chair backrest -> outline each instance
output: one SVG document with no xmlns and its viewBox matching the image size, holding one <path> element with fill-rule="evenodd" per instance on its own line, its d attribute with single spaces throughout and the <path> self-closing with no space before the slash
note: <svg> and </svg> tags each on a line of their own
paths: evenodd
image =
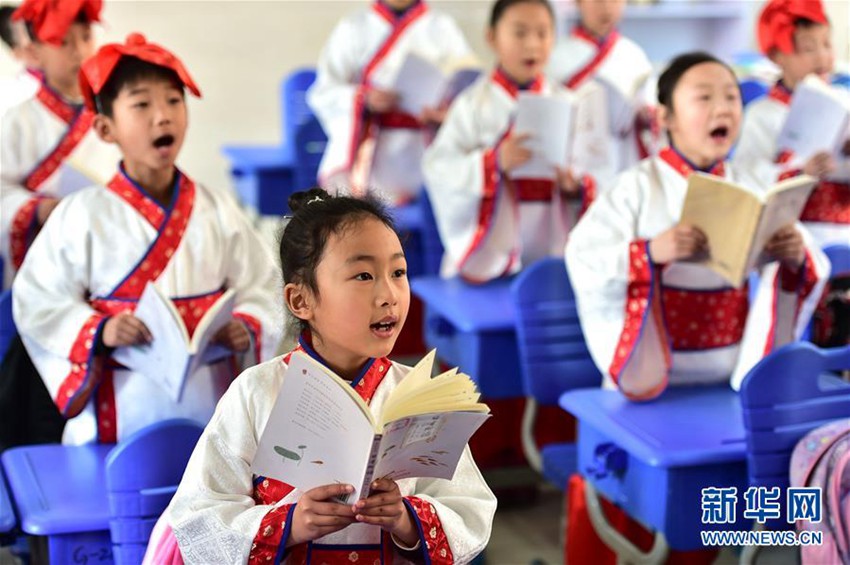
<svg viewBox="0 0 850 565">
<path fill-rule="evenodd" d="M 159 422 L 139 431 L 117 445 L 109 454 L 106 460 L 106 482 L 110 511 L 110 531 L 116 564 L 123 565 L 141 563 L 151 532 L 159 517 L 169 503 L 182 477 L 190 456 L 203 430 L 203 426 L 196 422 L 184 419 L 177 419 Z"/>
<path fill-rule="evenodd" d="M 762 96 L 767 93 L 768 87 L 765 83 L 757 79 L 749 78 L 740 81 L 740 86 L 743 106 L 745 106 L 750 102 Z"/>
<path fill-rule="evenodd" d="M 291 72 L 284 80 L 281 87 L 283 128 L 282 129 L 282 139 L 284 144 L 293 143 L 298 128 L 313 117 L 313 113 L 306 100 L 306 92 L 315 80 L 316 76 L 315 68 L 302 68 Z"/>
<path fill-rule="evenodd" d="M 833 85 L 840 86 L 847 88 L 850 88 L 850 74 L 846 73 L 839 72 L 834 74 L 831 81 Z"/>
<path fill-rule="evenodd" d="M 432 206 L 427 191 L 423 189 L 418 200 L 422 215 L 421 242 L 422 242 L 424 275 L 435 275 L 439 274 L 444 253 L 444 248 L 438 230 Z"/>
<path fill-rule="evenodd" d="M 546 258 L 528 267 L 518 275 L 511 287 L 516 313 L 516 328 L 523 382 L 526 394 L 532 397 L 541 405 L 556 405 L 562 392 L 576 388 L 600 386 L 602 377 L 588 351 L 580 324 L 573 290 L 562 258 Z"/>
<path fill-rule="evenodd" d="M 309 188 L 317 184 L 318 171 L 327 143 L 328 139 L 321 125 L 315 116 L 310 116 L 308 120 L 300 124 L 295 131 L 294 137 L 292 141 L 295 155 L 294 190 L 299 191 Z"/>
<path fill-rule="evenodd" d="M 831 271 L 830 278 L 850 275 L 850 245 L 839 244 L 828 246 L 823 250 L 830 262 L 831 266 Z"/>
<path fill-rule="evenodd" d="M 789 464 L 795 444 L 809 431 L 825 423 L 850 416 L 850 385 L 827 371 L 850 369 L 850 346 L 832 349 L 821 349 L 808 342 L 797 342 L 785 346 L 767 356 L 752 368 L 742 383 L 740 394 L 747 446 L 748 472 L 751 486 L 780 487 L 783 494 L 789 483 Z"/>
<path fill-rule="evenodd" d="M 10 289 L 0 293 L 0 360 L 1 362 L 10 344 L 17 334 L 17 330 L 12 313 L 12 291 Z"/>
</svg>

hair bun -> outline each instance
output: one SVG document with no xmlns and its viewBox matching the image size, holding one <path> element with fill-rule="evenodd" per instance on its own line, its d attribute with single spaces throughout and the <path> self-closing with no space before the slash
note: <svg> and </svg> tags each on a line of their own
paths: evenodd
<svg viewBox="0 0 850 565">
<path fill-rule="evenodd" d="M 289 207 L 293 214 L 304 208 L 306 206 L 316 201 L 322 201 L 326 200 L 331 196 L 322 188 L 315 187 L 308 190 L 296 192 L 291 195 L 288 200 Z"/>
</svg>

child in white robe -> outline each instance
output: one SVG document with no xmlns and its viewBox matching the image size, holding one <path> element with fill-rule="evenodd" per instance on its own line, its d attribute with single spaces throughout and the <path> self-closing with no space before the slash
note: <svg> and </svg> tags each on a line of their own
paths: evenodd
<svg viewBox="0 0 850 565">
<path fill-rule="evenodd" d="M 27 350 L 61 412 L 68 418 L 63 441 L 70 444 L 117 441 L 146 426 L 166 418 L 185 417 L 206 424 L 218 400 L 238 373 L 233 356 L 211 364 L 203 364 L 186 377 L 182 399 L 176 400 L 154 381 L 113 361 L 113 349 L 141 345 L 158 338 L 132 313 L 148 282 L 172 299 L 191 336 L 202 316 L 228 288 L 236 291 L 232 318 L 211 338 L 250 364 L 272 357 L 279 339 L 280 325 L 272 257 L 231 197 L 196 184 L 174 166 L 188 128 L 184 88 L 199 96 L 199 90 L 175 55 L 133 33 L 124 44 L 107 44 L 82 67 L 80 80 L 89 110 L 98 112 L 93 127 L 104 141 L 118 145 L 124 158 L 107 187 L 92 187 L 63 198 L 34 242 L 13 286 L 14 317 Z"/>
<path fill-rule="evenodd" d="M 467 563 L 486 547 L 497 502 L 466 448 L 452 480 L 411 478 L 395 481 L 385 478 L 374 481 L 371 495 L 351 506 L 332 501 L 335 496 L 352 492 L 351 485 L 333 484 L 302 491 L 275 479 L 252 475 L 251 466 L 263 430 L 284 379 L 298 377 L 285 373 L 291 353 L 248 370 L 225 394 L 193 453 L 174 499 L 154 530 L 148 548 L 145 563 L 369 563 Z M 410 297 L 403 249 L 388 214 L 371 198 L 332 197 L 317 187 L 289 198 L 293 216 L 282 234 L 280 253 L 284 282 L 284 299 L 302 334 L 296 351 L 305 352 L 347 380 L 376 414 L 410 368 L 387 359 L 406 320 Z"/>
<path fill-rule="evenodd" d="M 120 158 L 118 150 L 99 139 L 91 129 L 94 114 L 83 107 L 78 75 L 82 61 L 91 55 L 95 47 L 91 23 L 100 20 L 101 0 L 87 0 L 79 2 L 46 2 L 39 0 L 25 0 L 12 17 L 16 23 L 24 23 L 32 41 L 29 48 L 45 76 L 35 96 L 10 109 L 3 115 L 0 127 L 0 250 L 4 263 L 4 290 L 9 287 L 35 236 L 61 197 L 81 188 L 108 180 Z"/>
<path fill-rule="evenodd" d="M 837 162 L 830 153 L 825 151 L 814 155 L 804 162 L 789 152 L 777 147 L 777 139 L 789 112 L 789 105 L 795 88 L 807 75 L 813 74 L 828 83 L 834 70 L 835 57 L 831 37 L 831 27 L 820 0 L 795 1 L 785 0 L 771 0 L 764 6 L 758 20 L 758 40 L 762 52 L 778 65 L 783 75 L 767 94 L 747 106 L 741 137 L 733 157 L 736 166 L 750 171 L 767 187 L 783 179 L 803 173 L 818 177 L 821 181 L 812 193 L 802 214 L 801 221 L 821 247 L 836 244 L 850 245 L 850 183 L 843 177 L 835 177 Z M 850 92 L 843 88 L 833 86 L 846 97 L 850 104 Z"/>
<path fill-rule="evenodd" d="M 608 386 L 616 387 L 631 399 L 647 399 L 659 395 L 668 385 L 726 382 L 737 388 L 748 369 L 765 354 L 800 337 L 821 294 L 830 267 L 825 257 L 801 225 L 787 225 L 776 232 L 763 249 L 773 260 L 761 269 L 761 281 L 753 304 L 749 304 L 747 288 L 733 289 L 711 270 L 691 261 L 707 251 L 705 235 L 697 228 L 679 222 L 690 173 L 704 170 L 759 192 L 759 183 L 737 172 L 724 161 L 739 132 L 742 108 L 738 84 L 733 72 L 724 64 L 705 53 L 691 53 L 676 58 L 658 80 L 660 117 L 667 130 L 671 146 L 622 174 L 615 188 L 597 200 L 573 232 L 566 249 L 567 268 L 576 293 L 582 327 L 590 351 Z"/>
<path fill-rule="evenodd" d="M 518 93 L 524 91 L 551 96 L 568 96 L 564 89 L 547 81 L 543 74 L 554 39 L 554 14 L 547 0 L 497 0 L 491 13 L 488 40 L 498 59 L 497 67 L 460 94 L 453 104 L 434 142 L 426 152 L 423 164 L 426 186 L 445 251 L 442 275 L 448 277 L 458 274 L 471 282 L 483 282 L 514 273 L 537 259 L 561 254 L 569 231 L 578 216 L 593 198 L 595 187 L 590 177 L 575 179 L 568 170 L 559 170 L 555 179 L 512 179 L 512 171 L 531 158 L 529 135 L 512 133 Z"/>
<path fill-rule="evenodd" d="M 657 142 L 651 129 L 654 110 L 650 92 L 652 65 L 642 48 L 632 40 L 620 34 L 617 28 L 626 4 L 626 0 L 576 0 L 580 20 L 568 36 L 559 40 L 552 53 L 546 72 L 549 79 L 577 92 L 588 82 L 597 82 L 604 86 L 608 111 L 604 117 L 608 130 L 606 147 L 607 159 L 593 164 L 593 169 L 584 172 L 593 176 L 600 193 L 611 189 L 618 173 L 632 166 L 652 153 Z"/>
<path fill-rule="evenodd" d="M 32 49 L 28 48 L 31 44 L 25 26 L 21 21 L 12 21 L 12 15 L 17 7 L 5 5 L 0 7 L 0 39 L 7 47 L 12 57 L 23 66 L 13 76 L 0 78 L 0 117 L 8 109 L 32 97 L 37 91 L 41 83 L 43 75 L 39 68 Z"/>
<path fill-rule="evenodd" d="M 398 94 L 392 90 L 395 78 L 408 55 L 414 53 L 439 66 L 471 58 L 471 51 L 462 33 L 452 18 L 433 9 L 423 0 L 373 0 L 370 7 L 342 20 L 333 31 L 319 58 L 316 81 L 308 92 L 307 100 L 330 138 L 319 169 L 320 184 L 329 189 L 336 187 L 354 187 L 358 191 L 377 190 L 393 205 L 405 204 L 418 196 L 422 186 L 421 158 L 431 134 L 429 126 L 439 125 L 446 110 L 427 107 L 419 117 L 398 110 Z"/>
</svg>

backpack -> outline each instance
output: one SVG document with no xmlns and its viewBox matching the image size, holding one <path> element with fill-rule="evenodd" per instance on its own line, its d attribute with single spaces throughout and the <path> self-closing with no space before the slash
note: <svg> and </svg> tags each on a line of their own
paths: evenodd
<svg viewBox="0 0 850 565">
<path fill-rule="evenodd" d="M 850 565 L 850 417 L 813 429 L 797 443 L 792 453 L 790 473 L 790 487 L 819 487 L 821 491 L 821 523 L 813 523 L 807 520 L 797 520 L 797 531 L 820 531 L 823 537 L 822 545 L 801 546 L 802 564 L 840 563 Z"/>
</svg>

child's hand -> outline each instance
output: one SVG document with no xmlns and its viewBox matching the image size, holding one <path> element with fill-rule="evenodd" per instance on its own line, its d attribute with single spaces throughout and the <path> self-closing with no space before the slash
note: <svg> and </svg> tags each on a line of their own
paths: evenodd
<svg viewBox="0 0 850 565">
<path fill-rule="evenodd" d="M 103 333 L 103 344 L 109 347 L 118 347 L 150 343 L 153 339 L 152 335 L 143 322 L 130 313 L 124 312 L 111 317 L 107 321 L 104 326 Z"/>
<path fill-rule="evenodd" d="M 447 108 L 434 108 L 424 107 L 418 121 L 424 123 L 438 125 L 442 124 L 447 114 Z"/>
<path fill-rule="evenodd" d="M 508 172 L 528 161 L 532 157 L 532 152 L 523 145 L 531 136 L 527 133 L 511 135 L 504 139 L 499 148 L 498 157 L 500 169 L 504 172 Z"/>
<path fill-rule="evenodd" d="M 287 545 L 294 545 L 314 540 L 343 529 L 354 522 L 354 514 L 350 506 L 331 500 L 338 496 L 349 494 L 355 489 L 350 485 L 334 484 L 317 487 L 305 492 L 298 501 L 293 514 L 291 529 Z"/>
<path fill-rule="evenodd" d="M 355 514 L 355 519 L 359 522 L 380 526 L 384 530 L 395 536 L 398 541 L 407 546 L 414 546 L 418 539 L 418 532 L 415 524 L 406 507 L 396 482 L 386 477 L 373 481 L 371 494 L 368 498 L 359 500 L 352 508 Z"/>
<path fill-rule="evenodd" d="M 365 102 L 368 109 L 374 113 L 384 113 L 393 109 L 396 105 L 398 101 L 398 96 L 396 92 L 370 88 L 372 89 L 367 90 Z"/>
<path fill-rule="evenodd" d="M 805 259 L 805 249 L 801 235 L 794 225 L 788 225 L 778 230 L 765 245 L 764 251 L 795 271 L 801 267 Z"/>
<path fill-rule="evenodd" d="M 652 239 L 649 244 L 652 261 L 657 264 L 665 264 L 679 260 L 693 258 L 697 255 L 708 251 L 706 236 L 699 228 L 685 224 L 678 224 Z"/>
<path fill-rule="evenodd" d="M 227 324 L 218 330 L 212 339 L 212 343 L 221 345 L 235 352 L 239 353 L 247 351 L 250 346 L 250 335 L 244 324 L 240 321 L 232 318 Z"/>
<path fill-rule="evenodd" d="M 850 138 L 846 139 L 848 140 L 845 140 L 844 144 L 842 147 L 842 154 L 845 156 L 850 156 Z"/>
<path fill-rule="evenodd" d="M 579 180 L 575 178 L 570 169 L 566 169 L 566 170 L 558 168 L 557 171 L 557 182 L 560 189 L 568 198 L 577 198 L 581 196 L 581 184 Z"/>
<path fill-rule="evenodd" d="M 59 202 L 58 198 L 46 197 L 40 199 L 37 205 L 36 213 L 38 225 L 43 226 L 47 219 Z"/>
<path fill-rule="evenodd" d="M 834 172 L 836 168 L 835 161 L 830 153 L 823 151 L 815 154 L 807 161 L 803 167 L 803 171 L 804 173 L 815 177 L 822 178 L 828 174 Z"/>
</svg>

